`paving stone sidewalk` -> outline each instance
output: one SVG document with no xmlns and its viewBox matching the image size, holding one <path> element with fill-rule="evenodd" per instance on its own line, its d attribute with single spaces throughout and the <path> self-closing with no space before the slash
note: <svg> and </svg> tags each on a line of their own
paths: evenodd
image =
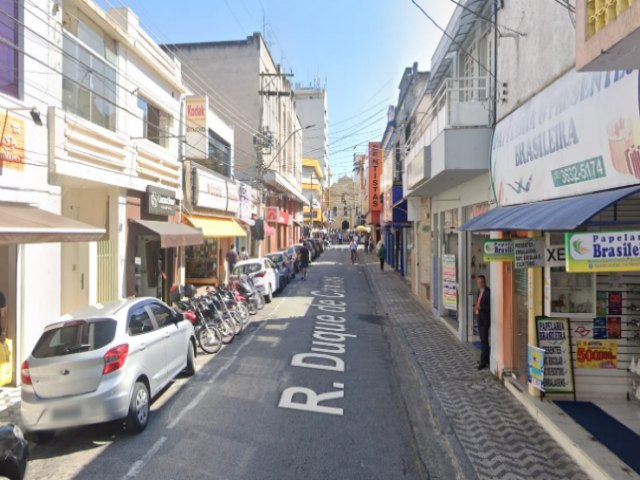
<svg viewBox="0 0 640 480">
<path fill-rule="evenodd" d="M 406 283 L 393 271 L 381 271 L 372 256 L 364 268 L 385 312 L 398 335 L 402 335 L 434 394 L 429 396 L 439 402 L 452 429 L 478 478 L 483 479 L 582 479 L 589 478 L 561 448 L 535 421 L 524 408 L 488 371 L 478 372 L 477 367 L 477 355 L 464 345 L 412 295 Z"/>
</svg>

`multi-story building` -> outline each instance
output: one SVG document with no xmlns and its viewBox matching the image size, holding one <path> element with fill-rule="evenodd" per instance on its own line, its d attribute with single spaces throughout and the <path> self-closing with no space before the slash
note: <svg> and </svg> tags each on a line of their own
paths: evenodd
<svg viewBox="0 0 640 480">
<path fill-rule="evenodd" d="M 67 0 L 51 5 L 12 1 L 9 15 L 17 43 L 3 45 L 2 57 L 15 59 L 16 70 L 4 80 L 1 101 L 5 109 L 0 197 L 13 212 L 2 213 L 5 225 L 0 253 L 8 266 L 0 283 L 9 300 L 9 334 L 13 341 L 16 366 L 30 351 L 44 326 L 70 310 L 131 295 L 167 296 L 170 285 L 181 280 L 181 260 L 184 246 L 202 242 L 202 233 L 181 223 L 179 210 L 182 178 L 179 143 L 181 103 L 184 91 L 180 76 L 180 64 L 164 53 L 140 27 L 136 16 L 127 8 L 102 11 L 92 0 Z"/>
<path fill-rule="evenodd" d="M 235 177 L 264 192 L 260 216 L 264 222 L 265 243 L 254 249 L 254 253 L 267 252 L 283 248 L 300 238 L 302 224 L 294 225 L 294 219 L 301 219 L 302 206 L 308 202 L 301 191 L 302 157 L 302 132 L 306 126 L 301 125 L 296 112 L 292 88 L 287 74 L 280 65 L 276 64 L 261 34 L 257 33 L 241 41 L 208 42 L 165 45 L 165 50 L 170 52 L 192 68 L 199 92 L 216 101 L 216 109 L 224 120 L 235 128 Z"/>
<path fill-rule="evenodd" d="M 325 202 L 326 182 L 325 175 L 319 160 L 303 158 L 302 185 L 304 194 L 307 199 L 307 203 L 303 208 L 303 216 L 305 224 L 310 230 L 319 229 L 323 229 L 325 225 Z"/>
<path fill-rule="evenodd" d="M 494 16 L 493 2 L 486 0 L 470 0 L 463 3 L 456 8 L 433 55 L 426 90 L 419 93 L 414 106 L 425 112 L 412 118 L 417 122 L 405 136 L 403 147 L 407 155 L 405 160 L 407 196 L 421 198 L 419 215 L 412 213 L 413 225 L 418 220 L 432 238 L 431 269 L 420 268 L 419 288 L 424 288 L 424 274 L 430 273 L 430 300 L 435 314 L 441 317 L 463 342 L 474 339 L 474 302 L 475 280 L 480 274 L 490 278 L 489 264 L 482 260 L 482 248 L 487 235 L 460 231 L 461 223 L 489 209 L 490 200 L 489 155 L 494 118 L 496 81 L 495 66 L 495 30 L 492 23 L 485 20 Z M 417 205 L 411 200 L 412 205 L 406 209 L 415 212 Z M 421 244 L 429 246 L 422 237 Z"/>
<path fill-rule="evenodd" d="M 640 121 L 637 70 L 576 71 L 576 50 L 555 48 L 554 56 L 541 56 L 536 53 L 560 45 L 573 45 L 572 19 L 563 5 L 543 6 L 520 0 L 505 5 L 499 12 L 498 23 L 514 25 L 519 17 L 518 30 L 522 32 L 516 45 L 511 38 L 500 38 L 498 63 L 499 81 L 509 85 L 498 104 L 496 129 L 490 158 L 492 195 L 498 207 L 462 226 L 466 230 L 492 231 L 504 248 L 512 248 L 513 255 L 491 262 L 493 291 L 502 293 L 492 298 L 496 317 L 491 369 L 526 386 L 529 344 L 547 348 L 544 383 L 546 396 L 596 401 L 600 407 L 615 417 L 617 410 L 609 401 L 637 398 L 639 348 L 630 342 L 638 335 L 636 326 L 627 320 L 633 309 L 636 287 L 635 271 L 640 267 L 640 250 L 631 248 L 640 233 L 640 156 L 638 152 Z M 628 27 L 621 16 L 634 14 L 636 3 L 621 11 L 619 21 L 603 24 L 598 12 L 592 41 L 603 41 L 618 28 Z M 561 339 L 562 349 L 550 349 L 549 338 Z M 537 56 L 536 66 L 515 59 Z M 589 362 L 584 359 L 607 357 L 608 362 Z M 527 257 L 522 259 L 521 245 L 526 245 Z M 552 336 L 542 332 L 552 330 Z"/>
<path fill-rule="evenodd" d="M 316 86 L 304 87 L 298 86 L 294 91 L 294 96 L 297 114 L 300 121 L 303 126 L 310 126 L 303 133 L 302 143 L 303 147 L 303 158 L 317 159 L 324 176 L 326 177 L 329 165 L 328 156 L 328 125 L 327 96 L 325 88 L 315 85 Z"/>
</svg>

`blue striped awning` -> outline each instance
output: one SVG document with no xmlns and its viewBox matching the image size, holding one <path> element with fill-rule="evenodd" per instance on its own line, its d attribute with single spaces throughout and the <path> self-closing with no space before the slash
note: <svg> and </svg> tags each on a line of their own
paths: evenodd
<svg viewBox="0 0 640 480">
<path fill-rule="evenodd" d="M 634 194 L 640 192 L 640 185 L 619 189 L 606 191 L 584 195 L 512 206 L 498 207 L 470 220 L 459 228 L 464 231 L 522 231 L 533 230 L 556 231 L 569 231 L 577 228 L 584 224 L 593 217 L 618 201 Z"/>
</svg>

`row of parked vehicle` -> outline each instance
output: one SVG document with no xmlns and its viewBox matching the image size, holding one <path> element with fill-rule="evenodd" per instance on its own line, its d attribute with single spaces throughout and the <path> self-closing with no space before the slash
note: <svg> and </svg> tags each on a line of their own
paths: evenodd
<svg viewBox="0 0 640 480">
<path fill-rule="evenodd" d="M 30 438 L 37 442 L 50 441 L 58 429 L 122 420 L 128 431 L 135 433 L 145 430 L 149 419 L 151 401 L 178 375 L 192 376 L 195 372 L 195 360 L 198 350 L 208 354 L 215 353 L 242 333 L 250 318 L 271 301 L 274 293 L 281 292 L 299 271 L 300 245 L 294 245 L 285 250 L 236 263 L 229 284 L 208 288 L 199 295 L 194 286 L 175 286 L 171 292 L 171 306 L 155 298 L 129 298 L 103 305 L 94 306 L 63 316 L 60 321 L 46 327 L 31 354 L 21 365 L 22 395 L 21 410 L 23 426 Z M 8 425 L 0 429 L 0 441 L 6 446 L 3 450 L 4 461 L 0 459 L 0 476 L 18 480 L 24 476 L 28 452 L 28 444 L 19 427 Z M 318 258 L 325 248 L 321 241 L 311 240 L 306 243 L 312 260 Z"/>
</svg>

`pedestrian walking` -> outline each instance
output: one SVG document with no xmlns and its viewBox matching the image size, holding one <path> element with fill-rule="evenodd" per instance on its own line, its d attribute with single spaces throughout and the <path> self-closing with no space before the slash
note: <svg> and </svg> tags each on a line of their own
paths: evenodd
<svg viewBox="0 0 640 480">
<path fill-rule="evenodd" d="M 308 248 L 304 239 L 300 239 L 301 245 L 299 254 L 300 256 L 300 271 L 302 280 L 306 280 L 306 275 L 310 260 L 310 252 Z"/>
<path fill-rule="evenodd" d="M 240 261 L 248 260 L 249 258 L 248 252 L 246 251 L 246 247 L 242 246 L 240 252 L 239 257 Z"/>
<path fill-rule="evenodd" d="M 487 368 L 489 364 L 490 353 L 489 336 L 491 320 L 491 313 L 490 290 L 486 285 L 486 277 L 480 274 L 477 278 L 478 296 L 475 308 L 475 315 L 477 319 L 481 346 L 481 355 L 478 368 L 480 370 Z"/>
<path fill-rule="evenodd" d="M 353 265 L 357 260 L 357 252 L 358 244 L 356 240 L 355 239 L 350 243 L 349 247 L 351 254 L 351 259 Z"/>
<path fill-rule="evenodd" d="M 373 253 L 374 251 L 374 241 L 372 236 L 369 240 L 369 252 Z"/>
<path fill-rule="evenodd" d="M 235 266 L 238 261 L 238 254 L 237 252 L 234 244 L 232 244 L 226 256 L 226 259 L 228 267 L 228 273 L 227 277 L 230 276 Z"/>
<path fill-rule="evenodd" d="M 380 269 L 384 271 L 384 266 L 386 254 L 386 249 L 384 245 L 381 241 L 378 247 L 378 255 L 380 262 Z"/>
</svg>

